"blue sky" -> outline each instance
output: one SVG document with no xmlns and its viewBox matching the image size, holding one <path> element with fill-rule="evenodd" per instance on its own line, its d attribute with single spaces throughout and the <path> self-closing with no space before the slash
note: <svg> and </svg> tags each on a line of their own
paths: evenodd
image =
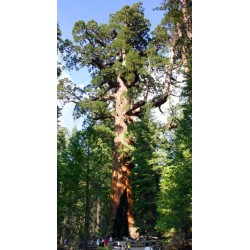
<svg viewBox="0 0 250 250">
<path fill-rule="evenodd" d="M 62 33 L 63 38 L 72 40 L 72 30 L 74 25 L 76 21 L 80 20 L 84 20 L 86 23 L 90 20 L 95 20 L 99 23 L 108 23 L 109 19 L 109 15 L 114 13 L 119 10 L 125 5 L 131 5 L 139 1 L 136 0 L 104 0 L 106 1 L 96 0 L 87 1 L 81 0 L 57 0 L 57 20 L 60 26 Z M 145 17 L 149 19 L 151 24 L 151 30 L 153 30 L 160 22 L 163 16 L 163 12 L 159 11 L 152 10 L 157 7 L 161 2 L 161 0 L 145 0 L 140 2 L 144 3 L 143 4 Z M 62 125 L 67 126 L 70 132 L 74 126 L 80 129 L 81 125 L 81 121 L 73 121 L 72 116 L 73 104 L 67 104 L 63 111 Z M 65 74 L 70 74 L 70 77 L 75 84 L 88 84 L 91 80 L 89 75 L 87 69 L 83 69 L 79 71 L 73 71 Z"/>
<path fill-rule="evenodd" d="M 79 20 L 89 21 L 93 19 L 100 23 L 108 23 L 109 19 L 109 14 L 112 14 L 119 10 L 125 5 L 131 5 L 139 1 L 134 0 L 104 0 L 106 1 L 96 0 L 87 1 L 81 0 L 57 0 L 57 13 L 58 21 L 63 33 L 63 38 L 72 38 L 71 32 L 75 22 Z M 160 4 L 162 0 L 155 0 L 157 1 L 149 0 L 142 1 L 144 9 L 145 17 L 149 19 L 153 28 L 161 21 L 163 14 L 161 11 L 153 11 L 153 8 L 155 8 Z"/>
</svg>

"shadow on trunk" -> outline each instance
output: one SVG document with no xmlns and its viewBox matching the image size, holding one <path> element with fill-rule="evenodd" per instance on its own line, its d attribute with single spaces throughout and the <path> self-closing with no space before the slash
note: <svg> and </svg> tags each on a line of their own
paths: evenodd
<svg viewBox="0 0 250 250">
<path fill-rule="evenodd" d="M 128 223 L 128 210 L 129 206 L 127 198 L 127 189 L 125 189 L 120 199 L 120 202 L 117 211 L 114 224 L 114 237 L 117 238 L 122 238 L 123 236 L 127 237 L 129 236 Z"/>
</svg>

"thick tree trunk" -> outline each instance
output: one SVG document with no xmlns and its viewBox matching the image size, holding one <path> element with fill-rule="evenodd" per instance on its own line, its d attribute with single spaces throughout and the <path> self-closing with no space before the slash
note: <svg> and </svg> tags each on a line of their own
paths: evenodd
<svg viewBox="0 0 250 250">
<path fill-rule="evenodd" d="M 112 182 L 111 197 L 112 220 L 113 232 L 114 236 L 120 238 L 126 236 L 136 237 L 136 229 L 134 226 L 134 220 L 132 212 L 133 202 L 131 191 L 130 176 L 131 171 L 131 167 L 129 163 L 129 158 L 130 158 L 128 150 L 129 140 L 125 136 L 127 132 L 127 128 L 126 119 L 125 113 L 129 106 L 129 102 L 126 96 L 127 88 L 122 80 L 119 76 L 118 78 L 119 87 L 115 97 L 116 108 L 115 121 L 115 131 L 114 146 L 115 148 L 113 156 Z"/>
<path fill-rule="evenodd" d="M 182 38 L 184 36 L 186 41 L 188 40 L 190 44 L 192 41 L 192 18 L 191 13 L 192 12 L 188 11 L 188 6 L 191 1 L 189 0 L 181 0 L 181 10 L 183 17 L 183 21 L 185 26 L 185 30 L 184 35 L 180 27 L 181 26 L 179 22 L 177 22 L 177 31 L 179 38 Z M 182 59 L 184 67 L 185 73 L 187 73 L 187 75 L 190 71 L 188 64 L 188 57 L 187 44 L 183 44 L 181 47 L 181 51 Z M 191 43 L 190 46 L 192 45 Z"/>
<path fill-rule="evenodd" d="M 185 73 L 187 74 L 190 70 L 188 65 L 187 50 L 187 49 L 184 43 L 183 45 L 182 43 L 181 48 L 181 52 L 182 60 L 184 68 Z M 178 37 L 181 38 L 183 37 L 183 34 L 180 27 L 180 25 L 177 21 L 177 29 Z"/>
<path fill-rule="evenodd" d="M 193 2 L 189 0 L 181 0 L 181 9 L 183 16 L 183 21 L 182 19 L 185 29 L 186 30 L 181 30 L 181 25 L 178 21 L 177 24 L 177 33 L 179 38 L 185 41 L 181 45 L 181 55 L 185 74 L 187 79 L 191 79 L 191 66 L 189 62 L 190 61 L 190 57 L 192 54 L 192 14 L 190 10 L 188 10 L 189 6 L 189 4 Z M 189 91 L 188 96 L 191 100 L 192 98 L 192 91 Z"/>
<path fill-rule="evenodd" d="M 191 14 L 188 10 L 189 3 L 190 4 L 192 4 L 192 1 L 188 0 L 181 0 L 181 7 L 183 8 L 181 8 L 183 16 L 184 22 L 186 29 L 186 31 L 188 39 L 192 39 L 192 18 Z"/>
</svg>

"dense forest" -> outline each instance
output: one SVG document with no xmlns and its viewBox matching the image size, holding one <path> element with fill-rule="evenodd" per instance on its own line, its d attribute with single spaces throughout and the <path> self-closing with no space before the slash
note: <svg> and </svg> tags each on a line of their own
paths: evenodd
<svg viewBox="0 0 250 250">
<path fill-rule="evenodd" d="M 166 245 L 176 244 L 174 249 L 191 249 L 190 243 L 192 238 L 192 0 L 164 0 L 154 11 L 164 12 L 164 17 L 154 30 L 150 33 L 150 20 L 145 18 L 143 4 L 139 2 L 130 6 L 125 5 L 122 9 L 110 15 L 109 24 L 99 24 L 94 20 L 76 22 L 72 30 L 73 40 L 62 39 L 62 30 L 57 25 L 57 54 L 64 59 L 57 64 L 58 90 L 58 99 L 60 103 L 57 108 L 58 119 L 57 146 L 57 230 L 58 241 L 63 244 L 64 239 L 68 239 L 73 248 L 83 238 L 86 242 L 95 237 L 111 236 L 115 239 L 147 237 L 157 237 L 164 240 Z M 75 103 L 74 118 L 83 118 L 82 130 L 69 131 L 60 125 L 59 118 L 64 105 L 70 102 Z M 81 88 L 69 79 L 62 77 L 63 69 L 78 70 L 87 67 L 92 79 L 90 84 Z M 156 118 L 155 110 L 162 112 L 162 105 L 168 106 L 165 122 L 159 122 Z"/>
</svg>

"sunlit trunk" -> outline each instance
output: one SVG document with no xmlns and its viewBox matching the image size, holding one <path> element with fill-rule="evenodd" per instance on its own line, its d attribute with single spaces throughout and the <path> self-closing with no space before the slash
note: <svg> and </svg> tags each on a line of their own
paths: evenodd
<svg viewBox="0 0 250 250">
<path fill-rule="evenodd" d="M 180 39 L 181 38 L 186 35 L 185 39 L 187 42 L 188 40 L 190 44 L 192 41 L 192 18 L 191 13 L 192 12 L 188 11 L 188 4 L 192 1 L 186 0 L 181 0 L 181 11 L 183 16 L 183 20 L 185 27 L 185 34 L 182 32 L 180 23 L 177 22 L 177 33 Z M 187 44 L 183 44 L 181 47 L 181 54 L 185 72 L 187 75 L 190 71 L 190 69 L 188 65 L 188 53 L 191 53 L 186 49 L 190 46 L 192 49 L 192 44 L 191 44 L 188 46 Z"/>
<path fill-rule="evenodd" d="M 187 48 L 185 44 L 182 44 L 181 47 L 181 52 L 182 60 L 184 68 L 185 73 L 187 74 L 190 70 L 188 64 L 187 52 Z M 182 38 L 183 36 L 180 26 L 180 25 L 177 21 L 177 33 L 179 38 Z"/>
<path fill-rule="evenodd" d="M 181 7 L 183 8 L 181 8 L 183 16 L 184 22 L 186 29 L 186 31 L 188 39 L 191 39 L 192 37 L 192 21 L 191 12 L 188 11 L 188 5 L 193 1 L 187 0 L 181 0 Z"/>
<path fill-rule="evenodd" d="M 101 209 L 100 204 L 100 198 L 98 197 L 96 202 L 95 211 L 95 222 L 94 231 L 96 235 L 99 231 L 100 229 L 100 213 Z"/>
<path fill-rule="evenodd" d="M 127 131 L 127 127 L 125 114 L 127 107 L 128 109 L 129 102 L 126 96 L 127 88 L 122 80 L 119 76 L 118 78 L 119 87 L 115 99 L 116 103 L 115 126 L 114 151 L 113 158 L 112 181 L 111 200 L 112 218 L 113 230 L 114 236 L 118 237 L 127 236 L 135 237 L 135 233 L 134 220 L 132 212 L 133 202 L 131 191 L 130 176 L 131 171 L 131 167 L 129 163 L 130 156 L 128 151 L 128 147 L 129 142 L 125 135 L 126 135 Z"/>
</svg>

